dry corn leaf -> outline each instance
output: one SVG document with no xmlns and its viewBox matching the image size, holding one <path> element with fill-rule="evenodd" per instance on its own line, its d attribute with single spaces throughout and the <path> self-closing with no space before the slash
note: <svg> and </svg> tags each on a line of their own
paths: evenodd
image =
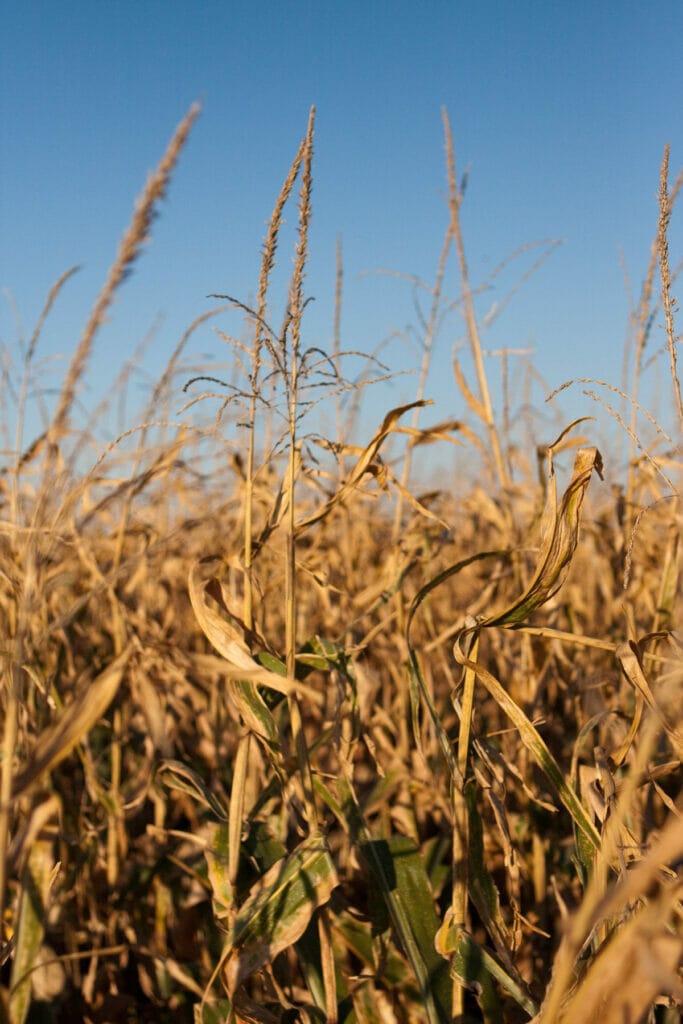
<svg viewBox="0 0 683 1024">
<path fill-rule="evenodd" d="M 302 692 L 319 702 L 321 698 L 313 690 L 294 680 L 289 680 L 256 664 L 240 630 L 208 603 L 205 591 L 213 579 L 201 579 L 202 571 L 218 564 L 215 558 L 208 558 L 194 563 L 189 574 L 188 588 L 193 611 L 202 630 L 212 645 L 226 660 L 225 671 L 230 678 L 230 691 L 245 725 L 275 750 L 279 749 L 278 729 L 270 711 L 258 690 L 257 683 L 283 693 Z"/>
<path fill-rule="evenodd" d="M 12 796 L 17 797 L 43 773 L 51 770 L 67 756 L 103 715 L 116 695 L 133 648 L 130 646 L 117 658 L 86 688 L 81 690 L 61 712 L 55 722 L 42 733 L 31 754 L 26 765 L 13 777 Z"/>
<path fill-rule="evenodd" d="M 470 897 L 501 959 L 512 974 L 515 970 L 511 955 L 513 948 L 513 935 L 503 917 L 498 889 L 488 866 L 484 845 L 484 832 L 481 814 L 476 802 L 475 788 L 466 785 L 464 796 L 467 819 L 467 886 Z"/>
<path fill-rule="evenodd" d="M 394 408 L 387 413 L 382 423 L 367 446 L 363 450 L 356 464 L 345 481 L 327 502 L 315 513 L 298 522 L 295 527 L 295 532 L 297 536 L 312 525 L 323 519 L 355 489 L 373 464 L 385 440 L 395 429 L 395 425 L 401 416 L 412 409 L 432 405 L 431 401 L 422 400 Z"/>
<path fill-rule="evenodd" d="M 417 513 L 437 523 L 445 529 L 449 529 L 449 524 L 443 519 L 435 514 L 416 497 L 412 493 L 410 489 L 406 487 L 387 469 L 387 477 L 401 494 L 404 500 L 414 508 Z"/>
<path fill-rule="evenodd" d="M 648 905 L 623 922 L 607 944 L 592 962 L 580 985 L 561 1012 L 560 1024 L 571 1024 L 576 1021 L 599 1024 L 621 1024 L 626 1021 L 644 1021 L 658 997 L 674 997 L 679 1007 L 683 1004 L 683 985 L 680 974 L 683 957 L 683 938 L 672 930 L 667 930 L 666 921 L 672 907 L 680 900 L 681 892 L 679 888 L 670 895 L 671 907 L 660 899 Z"/>
<path fill-rule="evenodd" d="M 633 905 L 647 893 L 652 891 L 655 884 L 661 884 L 665 867 L 680 861 L 683 854 L 683 817 L 674 812 L 669 818 L 657 839 L 639 862 L 624 874 L 595 903 L 589 892 L 584 903 L 568 921 L 565 934 L 554 959 L 551 981 L 536 1024 L 555 1024 L 559 1019 L 559 1012 L 574 971 L 573 965 L 578 954 L 599 924 L 622 917 L 625 921 L 630 916 L 631 924 L 640 918 L 633 914 Z M 669 903 L 671 893 L 680 900 L 680 885 L 676 882 L 662 898 Z M 660 909 L 656 916 L 659 925 L 667 915 Z M 569 1024 L 569 1018 L 565 1015 L 565 1021 Z"/>
<path fill-rule="evenodd" d="M 637 645 L 630 640 L 617 645 L 616 655 L 628 680 L 634 688 L 637 696 L 641 697 L 656 716 L 672 742 L 677 754 L 681 755 L 683 751 L 683 736 L 680 731 L 669 724 L 656 701 L 642 666 L 640 655 Z"/>
<path fill-rule="evenodd" d="M 464 425 L 459 421 L 455 420 L 447 420 L 430 427 L 420 428 L 405 426 L 399 426 L 395 428 L 395 432 L 407 435 L 412 438 L 415 447 L 437 441 L 442 441 L 458 445 L 463 444 L 460 440 L 452 436 L 451 432 L 462 430 Z"/>
<path fill-rule="evenodd" d="M 53 794 L 32 808 L 31 813 L 21 829 L 14 835 L 8 851 L 8 862 L 15 870 L 23 871 L 27 857 L 51 818 L 61 819 L 62 803 L 57 794 Z"/>
<path fill-rule="evenodd" d="M 471 409 L 480 420 L 485 423 L 488 421 L 486 410 L 482 402 L 475 395 L 470 388 L 465 379 L 462 369 L 458 360 L 454 356 L 453 361 L 453 368 L 457 383 L 467 403 Z"/>
<path fill-rule="evenodd" d="M 484 626 L 508 626 L 524 622 L 534 610 L 541 606 L 557 593 L 564 581 L 578 542 L 581 509 L 587 488 L 594 470 L 602 477 L 602 459 L 597 447 L 579 449 L 576 454 L 572 477 L 557 509 L 556 480 L 552 466 L 548 490 L 548 497 L 543 519 L 543 538 L 541 552 L 534 575 L 526 591 L 503 611 L 483 620 L 480 624 Z"/>
<path fill-rule="evenodd" d="M 474 671 L 494 699 L 511 720 L 519 732 L 520 737 L 538 765 L 551 783 L 577 826 L 588 841 L 593 850 L 597 851 L 600 847 L 600 836 L 577 794 L 567 780 L 542 737 L 523 711 L 494 676 L 480 664 L 469 660 L 464 653 L 462 645 L 467 643 L 466 637 L 472 632 L 471 628 L 465 628 L 457 635 L 454 645 L 454 655 L 459 664 Z"/>
</svg>

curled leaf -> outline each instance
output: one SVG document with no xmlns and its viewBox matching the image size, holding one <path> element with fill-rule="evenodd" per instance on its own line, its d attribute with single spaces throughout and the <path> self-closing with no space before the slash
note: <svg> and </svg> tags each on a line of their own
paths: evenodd
<svg viewBox="0 0 683 1024">
<path fill-rule="evenodd" d="M 212 645 L 225 660 L 225 672 L 229 677 L 230 691 L 244 724 L 274 750 L 280 749 L 277 726 L 267 705 L 257 688 L 257 683 L 283 693 L 304 692 L 318 703 L 321 699 L 313 690 L 294 680 L 289 680 L 261 666 L 254 660 L 244 639 L 243 631 L 235 625 L 236 620 L 223 599 L 221 603 L 226 614 L 222 614 L 208 602 L 207 590 L 216 583 L 213 577 L 203 578 L 203 572 L 217 564 L 216 559 L 210 558 L 195 563 L 189 572 L 188 589 L 193 611 L 202 630 Z"/>
<path fill-rule="evenodd" d="M 298 522 L 295 527 L 295 532 L 297 536 L 310 526 L 323 519 L 352 491 L 356 488 L 366 473 L 371 472 L 376 458 L 382 445 L 388 436 L 397 429 L 395 425 L 401 416 L 412 409 L 419 408 L 432 404 L 431 402 L 422 400 L 392 409 L 387 413 L 378 429 L 367 446 L 363 449 L 358 460 L 345 481 L 326 503 L 312 515 Z"/>
<path fill-rule="evenodd" d="M 548 490 L 548 498 L 543 518 L 543 542 L 535 573 L 526 591 L 503 611 L 480 622 L 486 626 L 510 626 L 525 621 L 533 611 L 548 601 L 561 587 L 565 579 L 578 542 L 581 508 L 594 469 L 602 479 L 602 458 L 596 446 L 577 450 L 571 480 L 557 509 L 556 481 L 551 463 L 551 475 Z"/>
<path fill-rule="evenodd" d="M 508 969 L 493 953 L 482 946 L 461 926 L 454 925 L 451 908 L 449 909 L 435 939 L 436 950 L 443 956 L 450 959 L 450 973 L 453 978 L 479 994 L 480 1001 L 490 992 L 489 999 L 494 999 L 493 982 L 498 982 L 501 986 L 531 1017 L 538 1013 L 538 1008 L 530 996 L 522 980 L 511 973 Z"/>
<path fill-rule="evenodd" d="M 657 717 L 672 742 L 674 748 L 679 756 L 683 753 L 683 735 L 680 730 L 671 725 L 666 718 L 655 698 L 643 669 L 642 660 L 639 648 L 633 641 L 627 641 L 618 645 L 615 652 L 625 674 L 635 691 L 637 699 L 645 702 L 650 709 Z"/>
</svg>

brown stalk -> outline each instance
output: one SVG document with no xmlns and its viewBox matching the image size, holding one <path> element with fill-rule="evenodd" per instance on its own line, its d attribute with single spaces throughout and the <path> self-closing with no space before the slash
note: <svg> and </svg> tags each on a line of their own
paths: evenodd
<svg viewBox="0 0 683 1024">
<path fill-rule="evenodd" d="M 255 321 L 256 336 L 252 353 L 251 384 L 247 459 L 245 477 L 245 506 L 244 551 L 245 582 L 243 616 L 248 629 L 253 627 L 253 581 L 252 577 L 253 547 L 253 502 L 256 437 L 256 409 L 264 338 L 263 329 L 267 312 L 267 296 L 270 278 L 275 262 L 275 257 L 284 208 L 292 192 L 304 156 L 305 139 L 300 145 L 278 197 L 270 221 L 262 257 L 257 300 L 257 315 Z"/>
<path fill-rule="evenodd" d="M 342 378 L 342 371 L 340 355 L 341 351 L 341 320 L 343 285 L 343 264 L 341 239 L 338 235 L 336 245 L 335 301 L 334 312 L 332 358 L 338 379 Z M 343 445 L 342 395 L 339 391 L 336 396 L 336 435 L 338 445 Z M 344 476 L 344 458 L 343 451 L 340 451 L 339 459 L 340 473 L 340 481 Z"/>
<path fill-rule="evenodd" d="M 296 259 L 290 287 L 289 310 L 290 321 L 289 372 L 286 383 L 288 403 L 288 433 L 289 455 L 287 468 L 289 501 L 287 516 L 285 596 L 286 667 L 288 678 L 296 678 L 296 624 L 297 620 L 295 491 L 298 454 L 297 430 L 301 333 L 301 325 L 304 307 L 303 284 L 307 253 L 311 206 L 313 139 L 315 110 L 311 107 L 303 157 L 303 176 L 299 212 L 299 236 L 296 249 Z M 309 828 L 314 831 L 318 825 L 314 798 L 313 783 L 300 703 L 296 695 L 288 697 L 292 733 L 299 763 Z M 284 347 L 287 342 L 286 332 L 281 339 Z"/>
<path fill-rule="evenodd" d="M 18 505 L 19 473 L 23 458 L 23 435 L 25 408 L 30 378 L 30 372 L 33 358 L 43 326 L 56 299 L 67 280 L 78 271 L 79 267 L 72 267 L 60 276 L 51 289 L 29 343 L 24 362 L 24 370 L 22 376 L 21 390 L 19 399 L 15 437 L 16 454 L 11 495 L 11 521 L 17 524 Z"/>
<path fill-rule="evenodd" d="M 473 303 L 460 220 L 460 209 L 464 195 L 463 190 L 458 188 L 456 178 L 453 139 L 447 111 L 444 106 L 442 113 L 446 142 L 451 220 L 451 231 L 455 240 L 461 275 L 464 312 L 468 338 L 475 365 L 480 397 L 483 409 L 484 424 L 487 428 L 492 449 L 494 462 L 500 486 L 507 493 L 510 483 L 495 422 L 488 386 L 478 328 Z"/>
</svg>

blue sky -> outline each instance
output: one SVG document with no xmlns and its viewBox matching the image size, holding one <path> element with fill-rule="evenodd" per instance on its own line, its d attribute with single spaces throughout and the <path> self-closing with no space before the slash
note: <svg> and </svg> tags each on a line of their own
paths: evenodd
<svg viewBox="0 0 683 1024">
<path fill-rule="evenodd" d="M 232 3 L 144 0 L 45 2 L 4 0 L 0 54 L 0 341 L 16 353 L 17 329 L 13 302 L 29 337 L 52 283 L 74 263 L 83 269 L 67 284 L 44 330 L 38 353 L 45 387 L 56 385 L 98 293 L 140 190 L 192 100 L 203 107 L 146 248 L 96 341 L 83 400 L 92 405 L 153 325 L 156 331 L 135 378 L 134 394 L 144 398 L 187 325 L 212 305 L 209 292 L 226 292 L 248 301 L 257 289 L 260 248 L 273 204 L 305 128 L 310 104 L 316 104 L 314 204 L 307 292 L 315 297 L 305 320 L 306 341 L 328 347 L 332 339 L 335 245 L 340 234 L 344 253 L 343 347 L 371 352 L 383 339 L 416 323 L 411 286 L 400 278 L 365 273 L 382 267 L 433 282 L 447 222 L 441 106 L 447 106 L 454 132 L 458 175 L 470 168 L 462 221 L 473 286 L 522 244 L 548 237 L 564 242 L 519 292 L 483 339 L 486 348 L 535 348 L 534 365 L 550 389 L 579 374 L 620 384 L 629 306 L 619 254 L 622 249 L 636 299 L 656 226 L 658 173 L 664 143 L 671 142 L 673 179 L 682 161 L 683 6 L 677 2 L 460 2 Z M 452 379 L 451 355 L 464 326 L 455 314 L 446 320 L 437 342 L 427 391 L 437 404 L 429 419 L 464 416 L 465 407 Z M 412 399 L 417 377 L 402 376 L 368 396 L 365 413 L 374 424 L 390 406 Z M 280 282 L 271 318 L 280 323 L 285 280 L 290 270 L 295 211 L 292 207 L 279 253 Z M 399 337 L 383 349 L 383 357 L 397 372 L 417 367 L 421 353 Z M 534 261 L 528 254 L 478 304 L 482 315 Z M 229 355 L 208 325 L 192 339 L 188 354 Z M 456 259 L 452 258 L 444 289 L 451 300 L 459 295 Z M 681 253 L 680 217 L 674 216 L 671 241 L 673 265 Z M 568 416 L 586 411 L 577 391 L 564 399 Z M 232 313 L 216 324 L 239 335 L 241 321 Z M 496 391 L 498 361 L 487 362 Z M 516 404 L 521 402 L 521 380 L 513 376 Z"/>
</svg>

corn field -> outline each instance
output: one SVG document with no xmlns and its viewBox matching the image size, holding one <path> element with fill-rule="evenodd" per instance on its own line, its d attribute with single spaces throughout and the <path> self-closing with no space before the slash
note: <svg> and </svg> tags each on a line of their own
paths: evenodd
<svg viewBox="0 0 683 1024">
<path fill-rule="evenodd" d="M 680 267 L 669 257 L 668 228 L 683 176 L 670 183 L 668 149 L 663 156 L 651 261 L 634 314 L 630 390 L 591 380 L 566 382 L 557 393 L 587 388 L 621 437 L 625 460 L 597 439 L 595 421 L 564 422 L 525 451 L 496 407 L 469 277 L 451 130 L 444 111 L 448 200 L 444 242 L 423 328 L 424 361 L 413 401 L 391 408 L 374 399 L 372 428 L 359 443 L 360 405 L 392 372 L 371 355 L 352 379 L 338 334 L 344 269 L 338 259 L 335 343 L 330 352 L 306 345 L 306 284 L 312 210 L 314 111 L 274 205 L 262 251 L 254 301 L 223 295 L 183 333 L 139 420 L 99 448 L 93 437 L 102 408 L 83 421 L 78 398 L 100 328 L 151 234 L 153 219 L 198 112 L 192 107 L 148 181 L 37 438 L 24 437 L 41 330 L 73 271 L 58 278 L 21 360 L 4 370 L 6 449 L 0 473 L 0 920 L 0 1022 L 134 1021 L 257 1024 L 674 1023 L 683 1004 L 683 895 L 681 530 L 681 400 L 673 292 Z M 432 421 L 426 383 L 449 258 L 458 261 L 467 356 L 452 367 L 463 419 Z M 227 381 L 209 366 L 187 370 L 183 352 L 194 330 L 232 315 L 246 325 L 237 338 L 219 330 L 235 372 Z M 642 374 L 655 325 L 660 326 L 668 398 L 655 415 L 642 404 Z M 298 224 L 286 309 L 272 309 L 270 297 L 285 210 Z M 427 491 L 421 470 L 434 452 L 456 449 L 468 472 Z M 324 437 L 314 425 L 323 402 L 335 424 Z"/>
</svg>

